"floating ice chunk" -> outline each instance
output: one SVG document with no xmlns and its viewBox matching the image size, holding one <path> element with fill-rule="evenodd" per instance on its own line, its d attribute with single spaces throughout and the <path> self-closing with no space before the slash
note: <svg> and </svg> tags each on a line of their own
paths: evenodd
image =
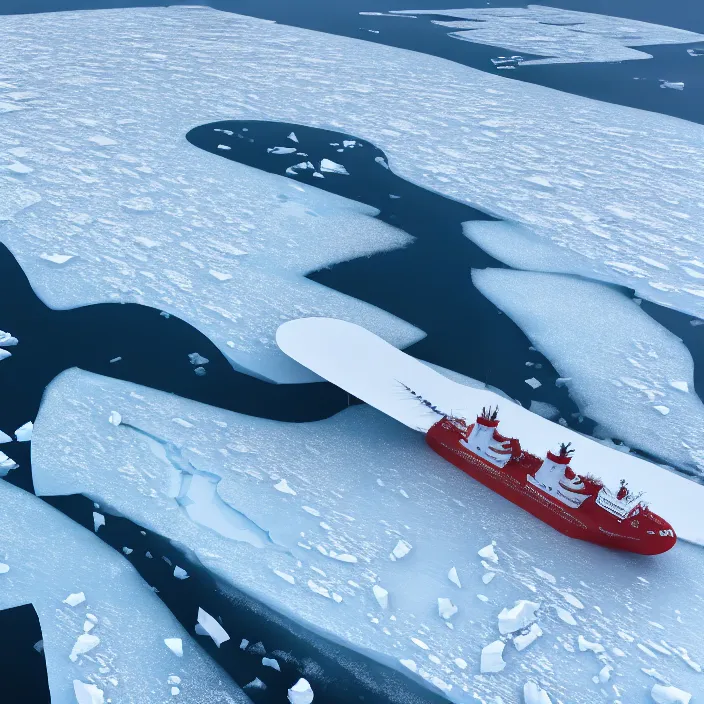
<svg viewBox="0 0 704 704">
<path fill-rule="evenodd" d="M 188 572 L 184 569 L 179 566 L 175 566 L 173 574 L 175 578 L 180 580 L 184 580 L 189 578 Z"/>
<path fill-rule="evenodd" d="M 10 566 L 4 563 L 0 563 L 0 574 L 4 574 L 10 571 Z"/>
<path fill-rule="evenodd" d="M 282 479 L 273 487 L 277 490 L 282 493 L 288 494 L 294 496 L 297 494 L 288 484 L 286 479 Z"/>
<path fill-rule="evenodd" d="M 379 585 L 374 584 L 372 588 L 373 594 L 380 607 L 384 609 L 388 608 L 389 600 L 389 596 L 388 591 Z"/>
<path fill-rule="evenodd" d="M 415 637 L 411 637 L 412 642 L 423 650 L 429 650 L 429 646 L 426 643 L 419 639 Z"/>
<path fill-rule="evenodd" d="M 292 132 L 286 137 L 296 143 L 300 142 L 294 132 Z"/>
<path fill-rule="evenodd" d="M 541 382 L 534 377 L 525 380 L 525 383 L 532 387 L 530 388 L 536 389 L 538 388 L 542 385 Z"/>
<path fill-rule="evenodd" d="M 683 90 L 685 85 L 684 82 L 674 82 L 666 81 L 661 79 L 660 87 L 663 88 L 678 90 Z"/>
<path fill-rule="evenodd" d="M 598 673 L 598 679 L 601 684 L 605 683 L 609 681 L 611 677 L 611 673 L 613 672 L 613 668 L 609 665 L 605 665 Z"/>
<path fill-rule="evenodd" d="M 265 690 L 266 686 L 264 682 L 258 678 L 256 678 L 244 686 L 243 689 L 254 689 Z"/>
<path fill-rule="evenodd" d="M 559 409 L 553 405 L 548 403 L 534 400 L 531 400 L 530 411 L 548 419 L 553 419 L 559 416 Z"/>
<path fill-rule="evenodd" d="M 176 655 L 179 657 L 183 657 L 183 644 L 181 638 L 165 638 L 164 641 L 165 645 Z"/>
<path fill-rule="evenodd" d="M 314 693 L 308 681 L 301 677 L 288 691 L 288 699 L 291 704 L 312 704 L 314 697 Z"/>
<path fill-rule="evenodd" d="M 277 146 L 277 147 L 268 148 L 266 152 L 277 155 L 278 154 L 290 154 L 296 152 L 297 150 L 296 148 L 284 147 Z"/>
<path fill-rule="evenodd" d="M 493 563 L 497 565 L 499 558 L 495 551 L 495 543 L 493 542 L 479 550 L 477 554 L 481 557 L 488 560 Z"/>
<path fill-rule="evenodd" d="M 558 616 L 561 620 L 569 625 L 576 626 L 577 622 L 574 617 L 570 612 L 563 608 L 555 605 L 556 612 Z"/>
<path fill-rule="evenodd" d="M 496 574 L 495 572 L 488 572 L 482 575 L 482 581 L 485 585 L 488 584 L 495 578 Z"/>
<path fill-rule="evenodd" d="M 105 517 L 103 514 L 94 511 L 93 514 L 94 531 L 97 533 L 100 527 L 105 526 Z"/>
<path fill-rule="evenodd" d="M 209 363 L 209 359 L 204 357 L 195 351 L 194 353 L 189 353 L 188 357 L 191 364 L 196 365 L 203 365 Z"/>
<path fill-rule="evenodd" d="M 454 615 L 458 612 L 458 607 L 448 598 L 441 597 L 437 599 L 438 603 L 438 610 L 439 614 L 443 619 L 448 620 Z"/>
<path fill-rule="evenodd" d="M 689 704 L 692 696 L 690 693 L 672 686 L 667 686 L 660 684 L 656 684 L 652 686 L 651 697 L 656 704 Z"/>
<path fill-rule="evenodd" d="M 222 144 L 218 144 L 217 147 L 218 149 L 226 151 L 231 150 L 231 146 L 226 145 Z"/>
<path fill-rule="evenodd" d="M 514 637 L 513 642 L 515 647 L 518 651 L 522 651 L 534 642 L 539 637 L 543 635 L 542 629 L 534 622 L 530 627 L 527 633 L 518 635 Z"/>
<path fill-rule="evenodd" d="M 269 667 L 278 671 L 280 671 L 280 667 L 278 661 L 272 658 L 262 657 L 262 666 Z"/>
<path fill-rule="evenodd" d="M 77 704 L 104 704 L 104 691 L 93 684 L 85 683 L 79 680 L 73 680 L 74 693 L 75 695 Z"/>
<path fill-rule="evenodd" d="M 31 441 L 33 429 L 33 424 L 30 420 L 15 431 L 15 436 L 18 442 L 24 442 Z M 0 437 L 0 442 L 2 441 Z"/>
<path fill-rule="evenodd" d="M 88 141 L 94 142 L 96 144 L 100 146 L 109 146 L 116 145 L 118 142 L 113 139 L 105 136 L 99 135 L 88 137 Z"/>
<path fill-rule="evenodd" d="M 504 642 L 500 640 L 496 640 L 483 648 L 481 652 L 480 663 L 480 670 L 482 674 L 487 673 L 495 673 L 500 672 L 506 667 L 506 663 L 502 657 L 505 646 Z"/>
<path fill-rule="evenodd" d="M 392 553 L 393 558 L 398 559 L 402 558 L 410 552 L 412 548 L 411 544 L 404 540 L 399 540 L 393 550 Z"/>
<path fill-rule="evenodd" d="M 532 681 L 528 681 L 524 686 L 523 693 L 525 704 L 552 704 L 552 701 L 546 691 L 541 688 L 538 684 Z"/>
<path fill-rule="evenodd" d="M 308 580 L 307 585 L 311 591 L 315 593 L 328 599 L 332 598 L 331 597 L 329 590 L 326 588 L 317 584 L 317 583 L 312 580 Z"/>
<path fill-rule="evenodd" d="M 65 255 L 56 253 L 52 254 L 43 253 L 39 255 L 41 259 L 45 260 L 57 265 L 62 265 L 74 258 L 74 255 Z"/>
<path fill-rule="evenodd" d="M 81 603 L 83 603 L 86 599 L 84 592 L 79 592 L 70 594 L 62 602 L 72 607 L 76 606 Z"/>
<path fill-rule="evenodd" d="M 115 426 L 119 426 L 122 421 L 122 417 L 120 413 L 116 411 L 111 411 L 108 420 L 111 424 Z"/>
<path fill-rule="evenodd" d="M 600 643 L 592 642 L 588 641 L 581 633 L 578 637 L 578 646 L 580 651 L 583 652 L 590 651 L 596 654 L 600 654 L 604 652 L 605 648 Z"/>
<path fill-rule="evenodd" d="M 0 433 L 0 444 L 4 444 L 13 441 L 11 437 L 3 432 L 1 430 Z"/>
<path fill-rule="evenodd" d="M 19 466 L 18 464 L 4 453 L 0 450 L 0 477 L 6 476 L 9 471 L 18 468 Z"/>
<path fill-rule="evenodd" d="M 219 648 L 222 643 L 227 641 L 231 638 L 229 635 L 217 620 L 201 608 L 199 607 L 197 621 L 205 631 L 212 639 L 218 648 Z"/>
<path fill-rule="evenodd" d="M 554 585 L 557 581 L 555 577 L 551 574 L 545 571 L 535 567 L 533 568 L 535 573 L 542 579 Z"/>
<path fill-rule="evenodd" d="M 0 348 L 0 361 L 4 359 L 8 358 L 12 356 L 10 352 L 4 349 Z"/>
<path fill-rule="evenodd" d="M 335 173 L 343 175 L 349 175 L 348 172 L 344 166 L 328 159 L 322 159 L 320 163 L 320 171 L 324 173 Z"/>
<path fill-rule="evenodd" d="M 670 408 L 666 406 L 662 405 L 656 405 L 652 407 L 655 409 L 653 410 L 657 410 L 660 414 L 665 415 L 669 414 L 670 412 Z"/>
<path fill-rule="evenodd" d="M 295 584 L 295 578 L 291 575 L 282 571 L 275 569 L 274 572 L 277 576 L 291 584 Z"/>
<path fill-rule="evenodd" d="M 97 647 L 100 643 L 100 638 L 95 635 L 83 633 L 77 639 L 69 656 L 70 660 L 75 663 L 78 659 L 78 656 L 86 653 Z"/>
<path fill-rule="evenodd" d="M 503 635 L 523 629 L 529 626 L 536 618 L 536 612 L 540 607 L 539 603 L 519 599 L 511 609 L 505 608 L 499 613 L 498 622 L 499 632 Z"/>
<path fill-rule="evenodd" d="M 459 588 L 463 587 L 462 586 L 457 572 L 456 567 L 452 566 L 448 573 L 448 579 Z"/>
<path fill-rule="evenodd" d="M 14 346 L 18 344 L 18 339 L 7 332 L 0 330 L 0 347 Z"/>
<path fill-rule="evenodd" d="M 584 604 L 573 594 L 571 592 L 561 591 L 560 594 L 568 603 L 578 609 L 584 609 Z"/>
<path fill-rule="evenodd" d="M 232 279 L 234 277 L 230 274 L 224 273 L 216 271 L 217 270 L 210 269 L 209 274 L 219 281 L 227 281 Z"/>
</svg>

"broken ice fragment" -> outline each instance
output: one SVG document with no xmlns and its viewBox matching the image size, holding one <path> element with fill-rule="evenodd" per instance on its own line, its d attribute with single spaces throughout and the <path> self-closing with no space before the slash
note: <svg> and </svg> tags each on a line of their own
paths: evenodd
<svg viewBox="0 0 704 704">
<path fill-rule="evenodd" d="M 9 572 L 10 568 L 7 564 L 3 563 L 0 563 L 0 574 L 4 574 L 8 572 Z"/>
<path fill-rule="evenodd" d="M 267 148 L 267 152 L 275 155 L 282 154 L 290 154 L 296 152 L 296 148 L 284 147 L 276 146 L 276 147 Z"/>
<path fill-rule="evenodd" d="M 598 679 L 601 684 L 605 683 L 610 680 L 612 671 L 613 671 L 613 667 L 609 666 L 610 665 L 605 665 L 600 671 L 598 675 Z"/>
<path fill-rule="evenodd" d="M 272 658 L 262 657 L 262 666 L 270 667 L 280 672 L 280 667 L 278 661 Z"/>
<path fill-rule="evenodd" d="M 0 348 L 0 360 L 2 360 L 8 358 L 12 356 L 11 353 L 4 349 Z"/>
<path fill-rule="evenodd" d="M 78 638 L 68 658 L 73 662 L 77 662 L 78 656 L 89 652 L 100 644 L 100 638 L 94 635 L 83 633 Z"/>
<path fill-rule="evenodd" d="M 676 90 L 680 90 L 680 91 L 684 89 L 684 82 L 674 82 L 666 81 L 661 79 L 660 88 L 667 88 Z"/>
<path fill-rule="evenodd" d="M 672 686 L 667 686 L 660 684 L 654 684 L 651 693 L 651 697 L 656 704 L 689 704 L 692 694 Z"/>
<path fill-rule="evenodd" d="M 209 363 L 209 359 L 203 356 L 196 352 L 195 352 L 188 355 L 191 364 L 196 365 L 203 365 Z"/>
<path fill-rule="evenodd" d="M 577 622 L 571 613 L 562 607 L 556 606 L 555 608 L 558 616 L 562 621 L 572 626 L 577 625 Z"/>
<path fill-rule="evenodd" d="M 105 518 L 103 514 L 97 512 L 93 512 L 94 531 L 97 533 L 99 528 L 105 525 Z"/>
<path fill-rule="evenodd" d="M 349 175 L 348 172 L 344 166 L 328 159 L 322 159 L 320 163 L 320 171 L 324 173 L 335 173 L 343 175 Z"/>
<path fill-rule="evenodd" d="M 688 392 L 689 390 L 688 382 L 684 381 L 671 381 L 670 384 L 673 388 L 675 388 L 684 392 Z"/>
<path fill-rule="evenodd" d="M 553 575 L 538 568 L 533 567 L 534 570 L 538 576 L 552 584 L 556 584 L 556 579 Z"/>
<path fill-rule="evenodd" d="M 217 270 L 209 270 L 209 274 L 215 278 L 220 281 L 227 281 L 233 278 L 231 274 L 224 273 L 216 271 Z"/>
<path fill-rule="evenodd" d="M 456 568 L 453 566 L 448 573 L 448 579 L 453 583 L 459 588 L 461 588 L 461 582 L 460 582 Z"/>
<path fill-rule="evenodd" d="M 661 405 L 655 405 L 653 408 L 659 412 L 663 415 L 665 415 L 669 414 L 670 410 L 667 406 Z"/>
<path fill-rule="evenodd" d="M 188 578 L 189 576 L 186 570 L 178 566 L 173 567 L 175 568 L 173 573 L 174 577 L 180 580 L 184 580 Z"/>
<path fill-rule="evenodd" d="M 494 547 L 495 543 L 492 543 L 486 546 L 479 550 L 477 554 L 481 557 L 486 559 L 495 564 L 498 563 L 498 557 L 495 551 Z"/>
<path fill-rule="evenodd" d="M 32 437 L 33 424 L 30 420 L 15 431 L 15 436 L 18 442 L 25 442 L 30 441 Z"/>
<path fill-rule="evenodd" d="M 264 682 L 262 682 L 259 678 L 255 678 L 255 679 L 248 683 L 249 684 L 244 685 L 243 689 L 258 689 L 265 690 L 266 686 Z"/>
<path fill-rule="evenodd" d="M 500 672 L 506 667 L 506 663 L 502 657 L 505 646 L 504 642 L 500 640 L 496 640 L 483 648 L 481 652 L 480 665 L 480 670 L 482 674 L 487 673 L 493 673 Z"/>
<path fill-rule="evenodd" d="M 522 651 L 534 642 L 539 637 L 543 635 L 542 629 L 536 623 L 532 623 L 528 632 L 514 637 L 513 642 L 515 647 L 518 651 Z"/>
<path fill-rule="evenodd" d="M 86 600 L 85 594 L 82 592 L 77 593 L 73 593 L 66 597 L 62 602 L 72 607 L 76 606 Z"/>
<path fill-rule="evenodd" d="M 73 680 L 74 693 L 76 698 L 77 704 L 104 704 L 104 695 L 103 690 L 100 689 L 95 685 L 89 683 L 85 683 L 79 680 Z"/>
<path fill-rule="evenodd" d="M 12 438 L 8 435 L 1 431 L 0 432 L 0 444 L 9 443 L 7 442 L 12 442 Z"/>
<path fill-rule="evenodd" d="M 288 699 L 291 704 L 311 704 L 314 698 L 314 695 L 311 687 L 308 681 L 301 677 L 288 691 Z"/>
<path fill-rule="evenodd" d="M 540 381 L 533 377 L 530 378 L 525 380 L 525 383 L 532 387 L 534 389 L 536 389 L 542 385 Z"/>
<path fill-rule="evenodd" d="M 487 572 L 482 576 L 482 580 L 485 585 L 491 582 L 494 578 L 496 574 L 495 572 Z"/>
<path fill-rule="evenodd" d="M 541 688 L 534 681 L 529 681 L 524 686 L 524 698 L 525 704 L 552 704 L 552 701 L 546 691 Z"/>
<path fill-rule="evenodd" d="M 197 621 L 205 631 L 212 639 L 218 648 L 219 648 L 222 643 L 230 639 L 229 635 L 217 620 L 201 608 L 199 607 Z"/>
<path fill-rule="evenodd" d="M 449 620 L 452 616 L 458 612 L 458 607 L 452 603 L 452 601 L 448 598 L 441 597 L 437 599 L 438 603 L 438 611 L 440 616 L 444 619 Z"/>
<path fill-rule="evenodd" d="M 43 259 L 57 265 L 63 265 L 75 257 L 73 255 L 51 254 L 43 253 L 39 255 L 41 259 Z"/>
<path fill-rule="evenodd" d="M 279 570 L 275 569 L 274 572 L 277 576 L 291 584 L 295 584 L 295 578 L 291 575 Z"/>
<path fill-rule="evenodd" d="M 286 137 L 296 143 L 300 142 L 294 132 L 292 132 Z"/>
<path fill-rule="evenodd" d="M 290 488 L 286 480 L 287 479 L 282 479 L 273 487 L 277 490 L 283 493 L 288 494 L 295 496 L 296 492 Z"/>
<path fill-rule="evenodd" d="M 0 347 L 14 346 L 18 344 L 18 339 L 7 332 L 0 330 Z"/>
<path fill-rule="evenodd" d="M 5 477 L 10 470 L 18 468 L 19 465 L 4 453 L 0 451 L 0 476 Z"/>
<path fill-rule="evenodd" d="M 122 423 L 122 418 L 120 413 L 116 411 L 111 411 L 108 421 L 114 426 L 118 426 Z"/>
<path fill-rule="evenodd" d="M 394 558 L 399 559 L 405 556 L 411 551 L 412 547 L 407 541 L 403 540 L 399 540 L 393 550 L 392 554 Z"/>
<path fill-rule="evenodd" d="M 373 585 L 372 590 L 375 597 L 380 607 L 384 609 L 388 608 L 388 591 L 382 587 L 378 585 Z"/>
<path fill-rule="evenodd" d="M 499 632 L 503 635 L 523 629 L 530 625 L 536 618 L 536 612 L 539 608 L 541 604 L 525 600 L 518 600 L 511 609 L 505 608 L 498 614 L 498 622 Z"/>
<path fill-rule="evenodd" d="M 580 634 L 578 637 L 578 647 L 581 652 L 591 651 L 597 654 L 603 653 L 605 649 L 601 644 L 594 642 L 589 641 Z"/>
<path fill-rule="evenodd" d="M 176 655 L 179 657 L 183 657 L 183 647 L 181 638 L 165 638 L 164 641 L 165 645 Z"/>
</svg>

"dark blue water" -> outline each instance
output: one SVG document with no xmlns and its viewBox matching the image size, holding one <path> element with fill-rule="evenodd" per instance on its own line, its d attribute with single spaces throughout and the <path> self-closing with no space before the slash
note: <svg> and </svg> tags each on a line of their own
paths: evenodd
<svg viewBox="0 0 704 704">
<path fill-rule="evenodd" d="M 378 208 L 380 219 L 413 235 L 416 241 L 404 249 L 350 261 L 310 274 L 311 280 L 376 305 L 422 328 L 428 335 L 407 352 L 497 386 L 527 406 L 532 398 L 554 404 L 568 425 L 589 433 L 594 423 L 582 416 L 565 388 L 555 387 L 556 372 L 545 358 L 535 352 L 521 330 L 474 289 L 468 272 L 473 268 L 504 267 L 461 235 L 461 222 L 491 217 L 405 181 L 373 161 L 383 154 L 370 143 L 340 155 L 329 143 L 357 137 L 294 125 L 227 122 L 220 126 L 236 131 L 246 124 L 255 142 L 234 138 L 232 152 L 215 151 L 211 124 L 193 129 L 187 139 L 196 147 L 279 175 L 301 158 L 267 155 L 265 147 L 280 144 L 293 128 L 312 161 L 325 157 L 346 164 L 350 177 L 319 180 L 302 173 L 296 179 Z M 328 417 L 355 400 L 330 384 L 275 385 L 236 372 L 210 341 L 186 323 L 145 306 L 109 304 L 52 312 L 37 299 L 11 254 L 0 245 L 0 329 L 12 331 L 22 342 L 0 366 L 0 393 L 11 402 L 0 405 L 0 428 L 9 432 L 36 415 L 44 388 L 60 371 L 73 366 L 178 394 L 186 398 L 259 417 L 296 422 Z M 217 649 L 205 639 L 198 639 L 240 686 L 259 676 L 269 686 L 265 692 L 248 690 L 254 702 L 285 702 L 285 689 L 301 675 L 311 680 L 318 702 L 438 702 L 442 698 L 412 680 L 312 634 L 235 591 L 225 597 L 207 573 L 163 539 L 122 518 L 111 517 L 99 536 L 118 550 L 127 543 L 136 546 L 129 559 L 191 633 L 199 605 L 220 617 L 233 640 Z M 704 123 L 704 58 L 689 57 L 686 45 L 643 47 L 654 59 L 619 63 L 519 66 L 509 77 L 584 96 Z M 363 0 L 212 0 L 213 7 L 316 30 L 427 53 L 490 72 L 497 72 L 490 59 L 510 51 L 456 40 L 427 17 L 414 20 L 359 16 L 360 11 L 445 8 L 453 3 Z M 48 694 L 43 656 L 31 647 L 40 637 L 39 625 L 31 606 L 0 613 L 0 652 L 13 654 L 0 660 L 4 702 L 47 702 Z M 685 0 L 545 0 L 544 5 L 633 18 L 704 33 L 704 4 Z M 695 360 L 695 390 L 704 397 L 704 326 L 692 327 L 689 316 L 643 301 L 643 310 L 684 340 Z M 179 3 L 108 0 L 0 0 L 0 14 Z M 50 499 L 57 508 L 88 528 L 92 523 L 92 504 L 82 496 Z M 3 447 L 22 466 L 7 478 L 31 492 L 30 445 L 17 443 Z M 240 638 L 258 643 L 282 664 L 282 674 L 261 667 L 260 649 L 239 650 Z M 186 354 L 197 351 L 211 359 L 206 377 L 195 377 Z M 192 578 L 183 582 L 173 579 L 171 567 L 162 557 L 187 568 Z M 533 392 L 524 382 L 527 361 L 543 386 Z M 685 82 L 685 91 L 662 90 L 658 83 L 662 79 Z M 466 7 L 487 7 L 487 2 L 454 3 Z M 521 5 L 503 0 L 492 7 Z"/>
</svg>

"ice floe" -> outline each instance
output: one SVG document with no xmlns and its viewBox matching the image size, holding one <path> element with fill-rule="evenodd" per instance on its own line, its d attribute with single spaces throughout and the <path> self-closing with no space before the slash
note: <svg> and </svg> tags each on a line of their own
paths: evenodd
<svg viewBox="0 0 704 704">
<path fill-rule="evenodd" d="M 567 385 L 581 412 L 597 422 L 602 437 L 614 438 L 688 472 L 704 473 L 704 406 L 696 394 L 684 393 L 693 383 L 694 365 L 689 351 L 680 339 L 657 323 L 623 293 L 606 285 L 569 276 L 534 272 L 486 269 L 473 271 L 472 278 L 478 289 L 519 325 L 537 349 L 547 357 L 562 377 L 569 377 Z"/>
<path fill-rule="evenodd" d="M 314 699 L 314 694 L 309 682 L 305 678 L 301 678 L 288 690 L 287 697 L 290 703 L 291 704 L 311 704 Z"/>
<path fill-rule="evenodd" d="M 488 673 L 497 673 L 503 671 L 507 664 L 502 657 L 505 646 L 504 642 L 500 640 L 496 640 L 482 648 L 481 652 L 480 667 L 481 674 Z"/>
<path fill-rule="evenodd" d="M 656 684 L 652 686 L 651 697 L 656 704 L 689 704 L 692 695 L 673 686 L 667 686 L 660 684 Z"/>
<path fill-rule="evenodd" d="M 396 15 L 445 15 L 457 19 L 453 21 L 434 21 L 434 23 L 455 30 L 450 35 L 458 39 L 520 51 L 548 58 L 527 60 L 525 64 L 538 64 L 619 61 L 652 58 L 650 54 L 632 49 L 629 47 L 692 43 L 704 39 L 704 37 L 689 31 L 625 18 L 529 4 L 526 8 L 469 8 L 463 9 L 394 11 Z"/>
<path fill-rule="evenodd" d="M 31 441 L 33 429 L 33 423 L 29 421 L 16 430 L 14 434 L 18 442 L 26 442 Z"/>
<path fill-rule="evenodd" d="M 227 641 L 230 639 L 229 635 L 217 620 L 201 608 L 198 611 L 197 623 L 202 627 L 206 634 L 210 636 L 218 648 L 219 648 L 222 643 Z"/>
</svg>

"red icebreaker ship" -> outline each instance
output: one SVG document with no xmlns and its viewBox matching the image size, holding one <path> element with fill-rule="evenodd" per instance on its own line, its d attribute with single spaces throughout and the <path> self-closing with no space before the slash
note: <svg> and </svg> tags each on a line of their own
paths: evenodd
<svg viewBox="0 0 704 704">
<path fill-rule="evenodd" d="M 504 437 L 498 431 L 498 409 L 490 409 L 478 416 L 475 423 L 468 426 L 464 419 L 445 416 L 427 431 L 426 440 L 434 451 L 483 484 L 567 536 L 609 547 L 647 555 L 664 553 L 675 545 L 677 539 L 672 526 L 641 502 L 641 494 L 633 495 L 623 481 L 618 492 L 614 493 L 593 477 L 576 475 L 569 465 L 572 453 L 568 445 L 561 445 L 558 455 L 548 451 L 545 460 L 523 450 L 517 439 Z"/>
</svg>

